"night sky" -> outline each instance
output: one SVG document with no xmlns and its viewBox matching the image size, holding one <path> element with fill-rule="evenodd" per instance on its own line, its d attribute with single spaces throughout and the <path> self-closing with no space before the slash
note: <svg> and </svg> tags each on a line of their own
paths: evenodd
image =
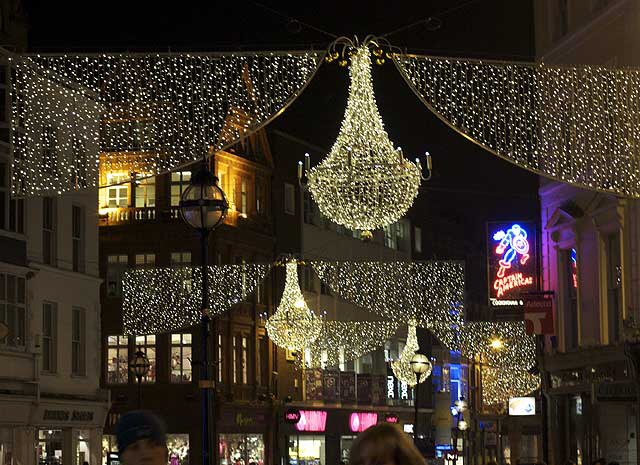
<svg viewBox="0 0 640 465">
<path fill-rule="evenodd" d="M 27 3 L 30 20 L 30 51 L 116 51 L 192 51 L 326 48 L 333 38 L 287 18 L 292 17 L 335 35 L 384 34 L 433 15 L 441 18 L 440 28 L 434 31 L 424 23 L 387 37 L 392 43 L 412 52 L 445 56 L 496 58 L 531 62 L 534 53 L 532 0 L 429 0 L 406 2 L 384 0 L 327 2 L 266 2 L 260 4 L 245 0 L 218 2 L 150 2 L 130 0 L 103 2 L 98 5 L 85 2 L 62 2 L 44 1 Z M 453 258 L 467 260 L 467 297 L 476 302 L 486 302 L 485 224 L 487 220 L 519 220 L 538 217 L 537 177 L 482 150 L 447 127 L 424 107 L 404 82 L 391 62 L 374 69 L 374 85 L 381 114 L 391 139 L 403 148 L 406 156 L 412 158 L 429 150 L 434 157 L 434 177 L 425 186 L 411 212 L 413 221 L 422 226 L 425 258 Z M 323 65 L 302 96 L 272 126 L 322 147 L 330 147 L 338 132 L 346 101 L 348 81 L 347 70 L 334 64 Z M 438 13 L 458 5 L 462 7 L 441 17 Z"/>
</svg>

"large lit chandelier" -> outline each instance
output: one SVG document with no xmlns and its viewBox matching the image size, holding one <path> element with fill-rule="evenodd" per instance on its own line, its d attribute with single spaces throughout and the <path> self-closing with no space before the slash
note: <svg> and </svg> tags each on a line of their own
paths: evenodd
<svg viewBox="0 0 640 465">
<path fill-rule="evenodd" d="M 294 259 L 286 263 L 286 278 L 284 291 L 276 312 L 268 318 L 265 325 L 269 338 L 279 347 L 294 351 L 299 351 L 311 345 L 320 335 L 322 324 L 321 320 L 308 307 L 299 286 L 297 263 Z"/>
<path fill-rule="evenodd" d="M 392 361 L 391 364 L 392 370 L 396 378 L 401 381 L 412 387 L 419 383 L 424 382 L 430 375 L 432 371 L 432 367 L 430 362 L 427 370 L 421 374 L 419 381 L 411 366 L 411 361 L 414 355 L 418 352 L 419 348 L 416 331 L 416 325 L 415 321 L 409 321 L 406 344 L 398 360 Z"/>
<path fill-rule="evenodd" d="M 349 67 L 350 83 L 347 106 L 338 137 L 326 158 L 307 173 L 309 189 L 322 214 L 336 223 L 353 230 L 363 230 L 363 238 L 371 236 L 371 231 L 393 223 L 400 219 L 412 204 L 417 194 L 422 176 L 422 169 L 419 159 L 414 163 L 404 158 L 401 149 L 394 147 L 385 130 L 376 102 L 373 89 L 371 71 L 371 46 L 379 64 L 385 60 L 375 38 L 368 38 L 361 44 L 355 44 L 347 39 L 341 39 L 333 45 L 334 50 L 338 43 L 344 45 L 343 54 L 348 50 L 351 62 Z M 328 56 L 336 59 L 339 54 L 335 52 Z M 427 156 L 427 168 L 430 168 L 430 158 Z M 346 64 L 346 60 L 342 58 L 341 63 Z"/>
</svg>

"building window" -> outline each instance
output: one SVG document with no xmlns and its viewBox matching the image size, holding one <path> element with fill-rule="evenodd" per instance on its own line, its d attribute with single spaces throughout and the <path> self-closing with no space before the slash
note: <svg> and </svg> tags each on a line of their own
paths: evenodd
<svg viewBox="0 0 640 465">
<path fill-rule="evenodd" d="M 15 199 L 11 197 L 10 186 L 10 176 L 8 164 L 4 162 L 0 162 L 0 229 L 4 229 L 10 231 L 20 233 L 24 233 L 24 199 Z"/>
<path fill-rule="evenodd" d="M 262 336 L 258 338 L 259 349 L 257 353 L 258 361 L 258 366 L 259 368 L 256 372 L 257 379 L 256 384 L 264 386 L 268 386 L 269 376 L 269 346 L 268 337 Z"/>
<path fill-rule="evenodd" d="M 248 341 L 246 337 L 242 335 L 236 335 L 233 339 L 233 363 L 234 367 L 233 374 L 233 382 L 236 384 L 247 384 L 248 376 Z"/>
<path fill-rule="evenodd" d="M 219 435 L 219 463 L 224 464 L 261 464 L 265 463 L 265 450 L 263 434 L 231 434 L 225 433 Z M 317 461 L 307 460 L 308 461 L 301 460 L 296 463 L 316 463 L 320 464 L 319 457 Z M 313 448 L 308 448 L 308 450 L 313 450 Z M 324 449 L 322 456 L 324 458 Z"/>
<path fill-rule="evenodd" d="M 397 249 L 397 244 L 396 223 L 383 226 L 384 236 L 384 245 L 389 248 L 393 249 Z"/>
<path fill-rule="evenodd" d="M 247 385 L 248 381 L 248 340 L 246 336 L 242 336 L 241 341 L 241 359 L 242 367 L 241 365 L 242 371 L 242 383 Z"/>
<path fill-rule="evenodd" d="M 256 303 L 266 305 L 267 301 L 267 283 L 264 281 L 259 281 L 256 287 Z"/>
<path fill-rule="evenodd" d="M 86 314 L 84 309 L 75 307 L 72 310 L 72 374 L 83 376 L 86 374 L 86 321 Z"/>
<path fill-rule="evenodd" d="M 192 354 L 192 335 L 189 333 L 180 333 L 178 334 L 171 334 L 171 381 L 175 383 L 192 382 L 192 370 L 191 366 Z"/>
<path fill-rule="evenodd" d="M 189 465 L 189 434 L 167 434 L 167 444 L 168 460 L 169 464 Z"/>
<path fill-rule="evenodd" d="M 136 336 L 135 341 L 136 351 L 139 348 L 145 353 L 150 365 L 147 375 L 142 378 L 142 382 L 148 383 L 152 383 L 156 381 L 156 352 L 155 343 L 156 345 L 155 335 L 144 335 L 142 336 Z"/>
<path fill-rule="evenodd" d="M 232 356 L 233 374 L 233 383 L 237 385 L 239 377 L 238 362 L 238 343 L 237 341 L 238 337 L 236 336 L 234 337 L 233 338 Z"/>
<path fill-rule="evenodd" d="M 135 208 L 154 207 L 156 198 L 155 193 L 155 177 L 144 174 L 141 179 L 135 181 Z"/>
<path fill-rule="evenodd" d="M 257 214 L 263 214 L 265 209 L 264 200 L 264 195 L 262 181 L 256 176 L 255 185 L 256 210 Z"/>
<path fill-rule="evenodd" d="M 128 337 L 115 335 L 113 336 L 108 336 L 107 343 L 108 348 L 107 359 L 107 384 L 123 384 L 128 382 L 129 365 L 128 352 Z"/>
<path fill-rule="evenodd" d="M 321 280 L 320 283 L 320 290 L 321 294 L 331 296 L 332 294 L 330 289 L 328 285 L 326 284 Z"/>
<path fill-rule="evenodd" d="M 183 171 L 181 172 L 172 172 L 171 177 L 170 196 L 171 206 L 179 206 L 180 199 L 183 192 L 188 186 L 190 182 L 191 178 L 191 171 Z"/>
<path fill-rule="evenodd" d="M 288 183 L 284 182 L 284 213 L 291 215 L 295 215 L 296 210 L 295 205 L 295 188 L 293 184 Z"/>
<path fill-rule="evenodd" d="M 185 251 L 181 252 L 172 252 L 170 259 L 172 267 L 183 267 L 187 266 L 187 267 L 192 265 L 192 256 L 190 251 Z"/>
<path fill-rule="evenodd" d="M 57 366 L 57 305 L 54 303 L 45 302 L 43 305 L 43 316 L 42 339 L 42 368 L 44 372 L 55 373 Z"/>
<path fill-rule="evenodd" d="M 63 450 L 67 450 L 63 447 L 64 439 L 63 429 L 45 429 L 43 430 L 38 430 L 38 463 L 41 464 L 53 464 L 51 465 L 63 464 Z M 71 458 L 65 455 L 65 459 L 70 463 Z"/>
<path fill-rule="evenodd" d="M 75 184 L 76 188 L 85 188 L 88 186 L 87 173 L 87 153 L 85 145 L 83 141 L 77 138 L 75 138 L 73 142 L 73 157 L 74 167 L 72 175 L 72 182 Z"/>
<path fill-rule="evenodd" d="M 191 293 L 192 287 L 192 269 L 191 271 L 192 259 L 191 252 L 186 251 L 184 252 L 172 252 L 170 259 L 171 263 L 171 267 L 176 268 L 182 268 L 178 271 L 183 277 L 183 284 L 182 289 L 185 294 Z"/>
<path fill-rule="evenodd" d="M 218 334 L 217 348 L 218 352 L 218 364 L 217 368 L 218 382 L 223 383 L 223 372 L 224 362 L 223 353 L 224 355 L 223 346 L 223 334 Z"/>
<path fill-rule="evenodd" d="M 107 258 L 107 297 L 122 297 L 122 276 L 128 266 L 128 255 L 109 255 Z"/>
<path fill-rule="evenodd" d="M 56 236 L 57 216 L 56 199 L 52 197 L 44 197 L 43 199 L 43 263 L 55 266 L 57 263 L 57 246 Z"/>
<path fill-rule="evenodd" d="M 315 283 L 315 277 L 312 270 L 310 266 L 306 266 L 304 267 L 303 268 L 304 286 L 303 286 L 306 291 L 315 292 L 316 292 Z"/>
<path fill-rule="evenodd" d="M 247 184 L 246 179 L 242 178 L 240 184 L 240 210 L 238 210 L 242 213 L 248 213 L 247 209 L 248 207 L 248 201 Z"/>
<path fill-rule="evenodd" d="M 84 222 L 84 209 L 81 207 L 73 205 L 72 208 L 72 263 L 73 271 L 80 272 L 85 272 L 85 263 L 84 258 L 85 252 L 84 229 L 85 231 Z"/>
<path fill-rule="evenodd" d="M 106 188 L 107 198 L 106 206 L 109 208 L 124 208 L 128 207 L 129 203 L 128 197 L 129 187 L 128 183 L 129 175 L 125 173 L 107 173 L 107 184 L 110 186 Z"/>
<path fill-rule="evenodd" d="M 48 125 L 43 127 L 42 144 L 42 161 L 41 168 L 43 172 L 52 175 L 57 174 L 58 160 L 58 136 L 56 128 Z"/>
<path fill-rule="evenodd" d="M 26 318 L 25 279 L 21 277 L 0 273 L 0 322 L 4 323 L 8 329 L 8 334 L 2 339 L 0 339 L 0 345 L 16 347 L 22 347 L 26 345 Z"/>
<path fill-rule="evenodd" d="M 620 339 L 621 302 L 622 300 L 622 273 L 620 243 L 620 234 L 617 233 L 606 236 L 607 275 L 607 295 L 608 335 L 610 344 L 618 342 Z"/>
<path fill-rule="evenodd" d="M 422 253 L 422 232 L 420 227 L 416 226 L 414 228 L 414 249 L 416 253 Z"/>
<path fill-rule="evenodd" d="M 576 262 L 573 261 L 576 256 L 575 249 L 562 250 L 562 259 L 564 270 L 564 280 L 565 302 L 563 316 L 564 350 L 572 350 L 578 347 L 578 298 L 576 276 Z"/>
<path fill-rule="evenodd" d="M 139 268 L 150 268 L 155 266 L 155 254 L 135 254 L 135 266 Z"/>
</svg>

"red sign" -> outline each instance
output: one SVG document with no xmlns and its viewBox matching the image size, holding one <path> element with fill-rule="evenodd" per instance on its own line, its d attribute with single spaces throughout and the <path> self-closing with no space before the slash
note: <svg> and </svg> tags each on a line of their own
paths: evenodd
<svg viewBox="0 0 640 465">
<path fill-rule="evenodd" d="M 526 297 L 524 300 L 524 316 L 526 324 L 526 328 L 527 334 L 554 334 L 553 305 L 553 299 L 540 296 L 538 297 Z"/>
<path fill-rule="evenodd" d="M 399 422 L 399 418 L 398 415 L 394 414 L 388 414 L 386 415 L 385 416 L 385 421 L 389 423 L 397 423 Z"/>
</svg>

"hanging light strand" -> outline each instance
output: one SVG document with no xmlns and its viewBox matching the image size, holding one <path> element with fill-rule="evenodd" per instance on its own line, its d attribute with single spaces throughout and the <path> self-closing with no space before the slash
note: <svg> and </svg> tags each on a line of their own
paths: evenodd
<svg viewBox="0 0 640 465">
<path fill-rule="evenodd" d="M 430 376 L 432 369 L 431 362 L 425 372 L 421 374 L 419 378 L 413 370 L 411 363 L 412 358 L 419 350 L 415 321 L 410 321 L 408 325 L 407 340 L 404 348 L 398 360 L 392 361 L 391 366 L 395 377 L 400 381 L 405 383 L 411 387 L 423 382 Z"/>
<path fill-rule="evenodd" d="M 199 322 L 201 314 L 201 287 L 199 283 L 202 279 L 200 267 L 183 267 L 179 268 L 143 268 L 127 270 L 124 274 L 122 283 L 123 303 L 123 330 L 125 335 L 148 334 L 157 334 L 171 332 L 186 328 Z M 210 311 L 214 314 L 220 314 L 246 299 L 264 278 L 270 269 L 270 264 L 253 263 L 238 265 L 215 265 L 209 267 L 209 281 Z"/>
<path fill-rule="evenodd" d="M 524 168 L 554 179 L 581 187 L 614 193 L 625 196 L 640 197 L 640 134 L 636 129 L 640 112 L 637 103 L 640 98 L 640 69 L 620 69 L 598 66 L 561 66 L 395 54 L 394 62 L 405 80 L 427 107 L 452 127 L 491 152 Z"/>
<path fill-rule="evenodd" d="M 351 44 L 351 63 L 349 68 L 350 84 L 347 105 L 338 137 L 325 159 L 308 173 L 308 187 L 321 213 L 333 221 L 350 229 L 367 231 L 374 230 L 395 222 L 404 215 L 416 197 L 421 180 L 421 170 L 419 164 L 410 162 L 404 158 L 401 150 L 394 147 L 386 132 L 375 100 L 371 72 L 371 42 L 366 42 L 358 46 Z"/>
<path fill-rule="evenodd" d="M 325 54 L 316 52 L 263 52 L 265 53 L 170 54 L 31 55 L 13 58 L 15 73 L 11 83 L 13 104 L 12 125 L 17 156 L 14 165 L 13 190 L 18 195 L 38 195 L 70 191 L 86 187 L 105 186 L 129 180 L 131 171 L 148 176 L 170 171 L 200 158 L 205 147 L 222 150 L 269 122 L 295 99 L 314 75 Z M 56 139 L 53 150 L 42 150 L 43 129 L 49 125 Z M 98 165 L 101 172 L 119 172 L 117 179 L 98 179 Z M 86 142 L 84 147 L 79 147 L 76 139 Z M 89 167 L 83 172 L 76 165 Z"/>
</svg>

